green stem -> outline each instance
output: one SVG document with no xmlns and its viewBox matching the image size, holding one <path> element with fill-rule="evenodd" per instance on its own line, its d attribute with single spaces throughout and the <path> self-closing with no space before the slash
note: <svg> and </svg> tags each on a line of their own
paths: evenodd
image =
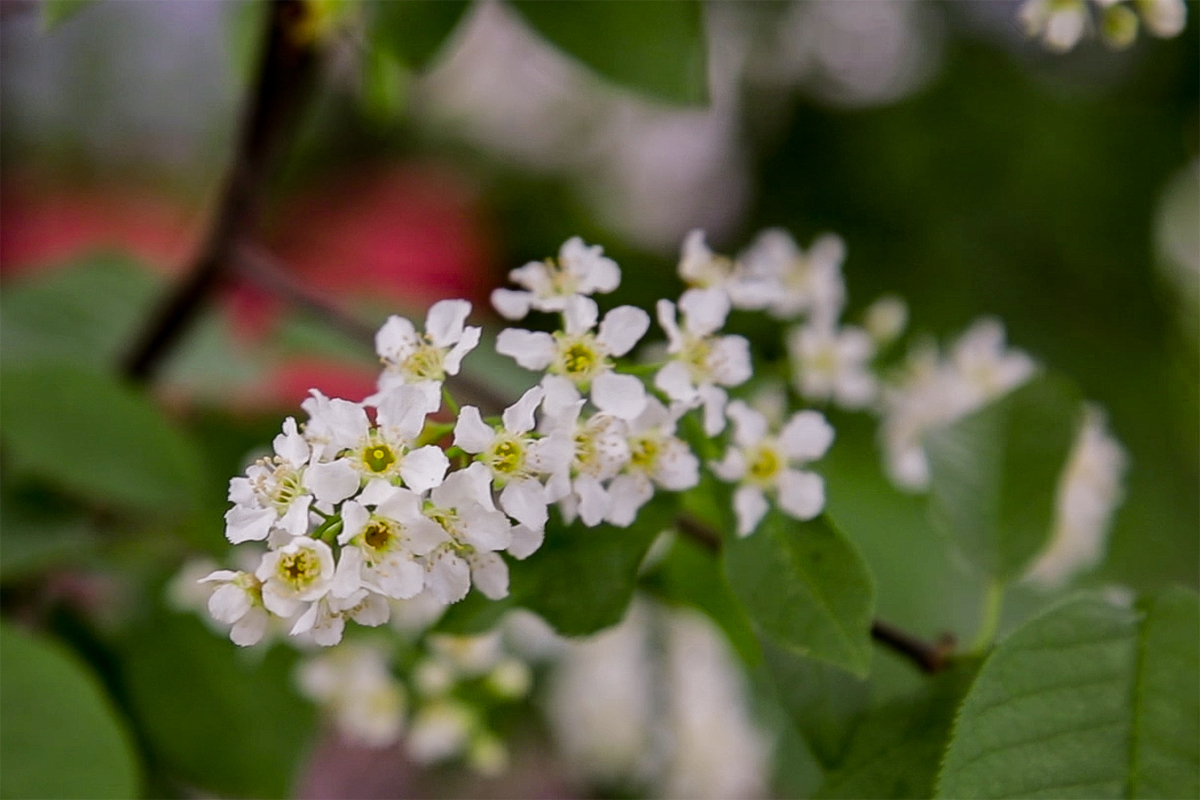
<svg viewBox="0 0 1200 800">
<path fill-rule="evenodd" d="M 443 385 L 442 393 L 444 400 L 454 416 L 457 417 L 460 410 L 458 403 L 457 403 L 447 387 Z"/>
<path fill-rule="evenodd" d="M 978 655 L 985 653 L 992 645 L 996 637 L 1000 621 L 1005 587 L 1002 581 L 996 580 L 990 580 L 985 593 L 978 632 L 975 640 L 970 649 L 970 653 Z"/>
</svg>

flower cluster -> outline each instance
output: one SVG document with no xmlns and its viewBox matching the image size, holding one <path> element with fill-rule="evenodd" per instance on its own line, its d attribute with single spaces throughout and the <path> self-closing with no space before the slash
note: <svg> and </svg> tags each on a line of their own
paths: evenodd
<svg viewBox="0 0 1200 800">
<path fill-rule="evenodd" d="M 1131 45 L 1137 37 L 1139 27 L 1143 25 L 1151 35 L 1161 38 L 1170 38 L 1178 35 L 1186 25 L 1187 9 L 1185 0 L 1133 0 L 1127 3 L 1119 0 L 1025 0 L 1018 13 L 1019 19 L 1029 37 L 1039 38 L 1047 49 L 1057 52 L 1068 52 L 1085 36 L 1097 32 L 1106 45 L 1115 49 L 1122 49 Z"/>
</svg>

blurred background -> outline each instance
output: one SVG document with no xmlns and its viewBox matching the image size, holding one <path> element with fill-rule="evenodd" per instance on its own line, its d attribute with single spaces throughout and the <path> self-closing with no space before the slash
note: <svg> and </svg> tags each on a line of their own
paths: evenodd
<svg viewBox="0 0 1200 800">
<path fill-rule="evenodd" d="M 1127 499 L 1117 516 L 1105 564 L 1088 582 L 1141 589 L 1172 581 L 1197 586 L 1200 555 L 1200 375 L 1200 199 L 1197 5 L 1189 4 L 1188 28 L 1174 40 L 1145 39 L 1118 53 L 1091 39 L 1064 56 L 1027 41 L 1017 21 L 1018 2 L 819 1 L 706 3 L 707 103 L 663 103 L 608 83 L 539 36 L 513 9 L 499 2 L 476 2 L 422 73 L 365 64 L 362 29 L 333 41 L 316 102 L 271 186 L 263 242 L 301 285 L 374 326 L 389 312 L 416 315 L 437 298 L 466 296 L 495 331 L 486 296 L 515 266 L 551 255 L 572 234 L 601 245 L 624 269 L 625 282 L 607 301 L 643 305 L 678 294 L 677 248 L 687 230 L 703 227 L 715 249 L 735 253 L 765 226 L 784 226 L 803 244 L 825 230 L 844 236 L 851 317 L 884 291 L 907 298 L 913 329 L 948 338 L 983 313 L 1004 318 L 1011 342 L 1072 377 L 1109 412 L 1111 428 L 1131 454 Z M 36 4 L 5 0 L 0 25 L 0 351 L 6 366 L 56 359 L 108 363 L 123 354 L 144 317 L 199 244 L 228 163 L 263 24 L 262 5 L 236 2 L 95 3 L 46 31 Z M 165 614 L 162 586 L 190 555 L 223 552 L 224 484 L 312 388 L 357 399 L 373 389 L 375 355 L 322 320 L 247 285 L 229 286 L 172 358 L 160 385 L 169 403 L 196 433 L 209 470 L 195 514 L 129 524 L 128 548 L 97 544 L 94 513 L 80 523 L 51 482 L 4 470 L 2 587 L 6 615 L 41 620 L 92 662 L 134 717 L 150 702 L 128 693 L 124 669 L 155 673 L 135 619 Z M 832 413 L 840 438 L 826 464 L 830 512 L 863 549 L 877 577 L 881 615 L 924 635 L 972 629 L 978 592 L 928 525 L 922 502 L 891 489 L 881 474 L 869 418 Z M 392 791 L 574 797 L 609 779 L 572 772 L 544 751 L 536 730 L 505 783 L 464 788 L 457 775 L 414 777 L 397 766 L 400 756 L 356 750 L 329 733 L 303 758 L 297 792 L 305 796 L 386 796 Z M 768 719 L 724 750 L 743 752 L 725 795 L 802 794 L 817 780 L 807 756 Z M 51 508 L 66 527 L 56 542 L 22 540 L 25 521 Z M 753 670 L 733 689 L 714 678 L 694 691 L 753 706 Z M 676 626 L 679 648 L 730 650 L 721 633 L 713 645 L 685 619 Z M 732 325 L 770 351 L 773 333 L 737 317 Z M 180 787 L 149 764 L 152 790 L 180 796 Z M 498 382 L 514 380 L 481 353 L 473 368 Z M 1010 604 L 1015 618 L 1046 600 L 1030 592 Z M 687 797 L 692 784 L 662 778 L 658 791 Z M 638 665 L 637 631 L 626 634 L 626 664 Z M 684 612 L 640 605 L 636 619 Z M 904 683 L 883 664 L 882 693 Z M 739 671 L 727 654 L 712 656 L 725 672 Z M 291 739 L 270 742 L 287 762 Z"/>
</svg>

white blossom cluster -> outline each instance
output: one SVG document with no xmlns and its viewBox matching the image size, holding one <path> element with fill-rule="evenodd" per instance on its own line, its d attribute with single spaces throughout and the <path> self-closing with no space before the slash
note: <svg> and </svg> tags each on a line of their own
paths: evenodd
<svg viewBox="0 0 1200 800">
<path fill-rule="evenodd" d="M 1018 12 L 1019 20 L 1030 38 L 1039 38 L 1047 49 L 1056 52 L 1070 51 L 1083 37 L 1097 33 L 1105 44 L 1115 49 L 1125 49 L 1136 40 L 1139 28 L 1143 26 L 1151 35 L 1161 38 L 1171 38 L 1181 33 L 1186 24 L 1187 8 L 1185 0 L 1076 0 L 1025 0 Z"/>
</svg>

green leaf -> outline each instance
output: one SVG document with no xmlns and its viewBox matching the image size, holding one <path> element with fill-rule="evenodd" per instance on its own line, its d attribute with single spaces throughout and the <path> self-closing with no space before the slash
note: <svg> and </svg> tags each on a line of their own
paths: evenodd
<svg viewBox="0 0 1200 800">
<path fill-rule="evenodd" d="M 0 708 L 4 709 L 0 717 L 0 798 L 129 798 L 138 794 L 138 768 L 129 736 L 96 678 L 82 662 L 58 645 L 20 632 L 7 626 L 0 626 Z"/>
<path fill-rule="evenodd" d="M 1082 797 L 1196 797 L 1200 762 L 1200 667 L 1196 636 L 1200 615 L 1196 594 L 1183 590 L 1170 590 L 1127 609 L 1090 596 L 1063 604 L 1030 621 L 998 646 L 985 663 L 962 707 L 942 768 L 937 795 L 951 798 Z"/>
<path fill-rule="evenodd" d="M 700 3 L 692 0 L 643 0 L 639 2 L 610 2 L 606 0 L 574 0 L 570 2 L 541 2 L 537 0 L 513 0 L 512 4 L 535 30 L 555 45 L 610 81 L 668 102 L 684 104 L 707 103 L 707 51 Z"/>
<path fill-rule="evenodd" d="M 0 502 L 0 581 L 7 582 L 28 577 L 46 568 L 63 562 L 84 560 L 90 554 L 95 544 L 94 532 L 87 519 L 76 511 L 55 507 L 57 498 L 32 496 L 5 491 Z"/>
<path fill-rule="evenodd" d="M 0 436 L 16 470 L 36 476 L 104 506 L 117 505 L 174 515 L 191 507 L 200 472 L 199 459 L 193 443 L 171 425 L 154 403 L 111 377 L 74 367 L 52 365 L 41 367 L 16 367 L 0 370 L 4 390 L 0 398 Z"/>
<path fill-rule="evenodd" d="M 50 31 L 72 16 L 73 16 L 85 7 L 92 4 L 96 0 L 42 0 L 42 26 L 44 31 Z"/>
<path fill-rule="evenodd" d="M 375 4 L 374 41 L 377 47 L 391 53 L 393 57 L 413 70 L 423 69 L 438 53 L 444 42 L 454 30 L 470 4 L 469 0 L 406 0 L 402 2 L 389 0 Z"/>
<path fill-rule="evenodd" d="M 193 616 L 162 612 L 133 631 L 123 651 L 127 691 L 136 717 L 154 755 L 186 782 L 223 795 L 246 797 L 285 797 L 291 794 L 294 771 L 308 744 L 314 721 L 313 707 L 294 692 L 292 670 L 298 654 L 286 647 L 241 650 Z"/>
<path fill-rule="evenodd" d="M 568 526 L 555 522 L 553 515 L 542 547 L 527 559 L 510 564 L 510 594 L 512 603 L 529 609 L 539 614 L 563 636 L 583 636 L 615 624 L 623 618 L 636 586 L 639 567 L 650 545 L 660 532 L 671 527 L 676 505 L 672 495 L 659 494 L 641 510 L 634 524 L 625 529 L 605 524 L 590 529 L 578 521 Z"/>
<path fill-rule="evenodd" d="M 958 704 L 970 685 L 977 667 L 976 662 L 966 661 L 959 663 L 933 679 L 929 685 L 910 696 L 885 704 L 866 717 L 856 729 L 841 764 L 828 774 L 815 796 L 821 798 L 925 798 L 931 796 L 941 755 L 949 736 Z"/>
<path fill-rule="evenodd" d="M 666 601 L 692 606 L 704 612 L 720 626 L 731 644 L 748 666 L 756 666 L 762 657 L 759 643 L 743 608 L 734 596 L 722 571 L 716 554 L 688 538 L 679 535 L 661 564 L 649 577 L 649 588 Z"/>
<path fill-rule="evenodd" d="M 1045 545 L 1052 531 L 1058 482 L 1080 423 L 1081 404 L 1077 388 L 1061 377 L 1044 374 L 1017 390 L 956 423 L 931 433 L 925 440 L 931 475 L 931 508 L 935 519 L 982 574 L 1005 582 L 1020 576 L 1033 558 Z"/>
<path fill-rule="evenodd" d="M 868 673 L 871 656 L 870 628 L 874 611 L 874 584 L 870 572 L 855 546 L 824 516 L 808 522 L 799 522 L 772 509 L 750 536 L 728 542 L 725 548 L 725 571 L 735 595 L 741 599 L 755 627 L 781 647 L 832 663 L 862 677 Z"/>
<path fill-rule="evenodd" d="M 856 678 L 838 667 L 788 651 L 764 639 L 762 646 L 765 662 L 783 706 L 790 716 L 797 730 L 804 738 L 813 754 L 826 769 L 834 767 L 841 761 L 854 730 L 870 706 L 871 687 L 868 682 Z"/>
</svg>

